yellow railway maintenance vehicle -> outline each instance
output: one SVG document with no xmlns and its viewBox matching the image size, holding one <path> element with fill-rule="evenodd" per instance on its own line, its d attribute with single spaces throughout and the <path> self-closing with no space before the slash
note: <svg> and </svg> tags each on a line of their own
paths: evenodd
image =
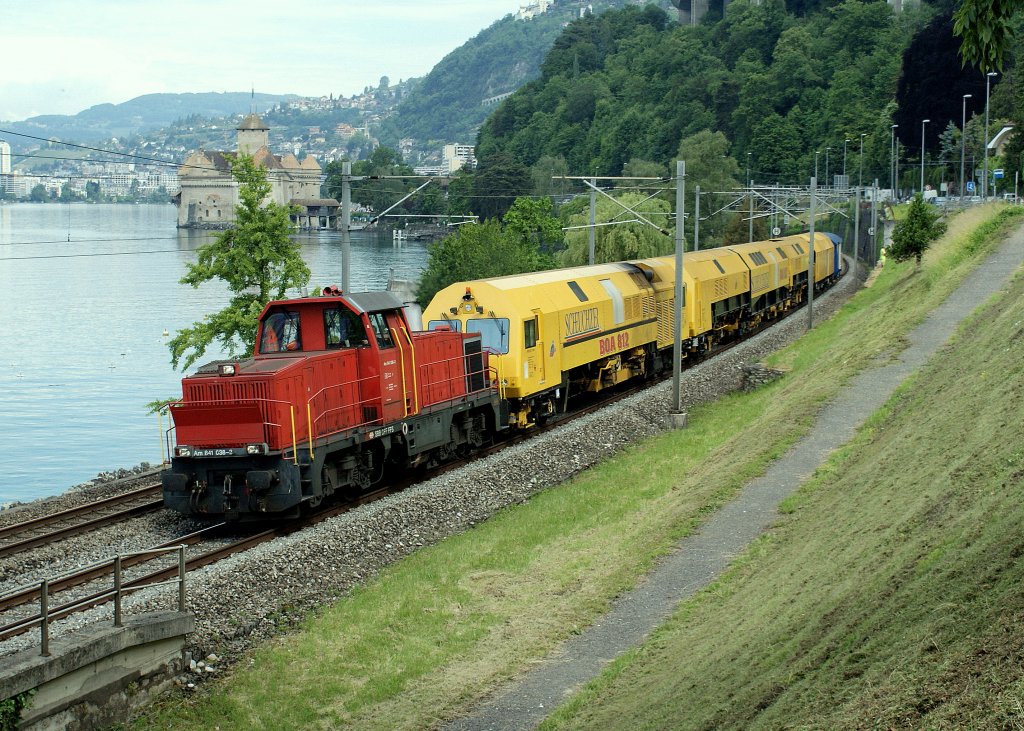
<svg viewBox="0 0 1024 731">
<path fill-rule="evenodd" d="M 629 379 L 648 376 L 670 368 L 673 343 L 675 262 L 672 256 L 537 272 L 454 284 L 438 292 L 423 313 L 429 330 L 447 327 L 460 332 L 481 333 L 483 349 L 489 350 L 501 393 L 509 408 L 509 425 L 525 429 L 567 408 L 569 396 L 607 389 Z M 702 354 L 719 343 L 729 341 L 801 304 L 806 296 L 809 236 L 805 234 L 761 242 L 711 249 L 685 254 L 682 338 L 684 359 Z M 839 239 L 828 233 L 816 235 L 816 285 L 825 286 L 839 275 Z"/>
</svg>

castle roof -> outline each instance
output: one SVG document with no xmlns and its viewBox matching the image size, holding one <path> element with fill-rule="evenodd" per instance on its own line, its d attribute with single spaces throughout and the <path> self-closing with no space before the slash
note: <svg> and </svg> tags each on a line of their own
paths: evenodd
<svg viewBox="0 0 1024 731">
<path fill-rule="evenodd" d="M 300 167 L 300 164 L 296 157 L 291 153 L 287 153 L 280 157 L 280 163 L 281 167 L 287 169 L 295 169 Z"/>
<path fill-rule="evenodd" d="M 236 130 L 241 131 L 248 130 L 269 131 L 269 127 L 264 123 L 259 115 L 255 113 L 251 113 L 246 116 Z"/>
</svg>

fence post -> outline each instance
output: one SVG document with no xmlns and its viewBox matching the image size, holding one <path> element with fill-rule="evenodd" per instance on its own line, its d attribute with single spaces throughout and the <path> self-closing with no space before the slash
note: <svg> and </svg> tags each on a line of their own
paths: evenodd
<svg viewBox="0 0 1024 731">
<path fill-rule="evenodd" d="M 40 603 L 41 607 L 40 613 L 41 617 L 40 627 L 41 635 L 41 655 L 45 657 L 50 656 L 49 647 L 48 624 L 48 580 L 44 578 L 41 583 Z"/>
<path fill-rule="evenodd" d="M 185 563 L 185 546 L 181 545 L 178 549 L 179 557 L 179 612 L 185 613 L 185 576 L 186 572 Z"/>
<path fill-rule="evenodd" d="M 121 594 L 122 578 L 122 559 L 120 555 L 114 557 L 114 627 L 122 627 L 122 608 L 121 604 L 122 598 Z"/>
</svg>

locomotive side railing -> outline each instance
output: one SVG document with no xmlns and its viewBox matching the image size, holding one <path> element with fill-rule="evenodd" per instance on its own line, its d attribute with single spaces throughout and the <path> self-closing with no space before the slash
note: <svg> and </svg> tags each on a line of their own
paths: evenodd
<svg viewBox="0 0 1024 731">
<path fill-rule="evenodd" d="M 255 405 L 261 414 L 264 440 L 268 445 L 291 445 L 291 456 L 284 447 L 285 458 L 297 463 L 301 444 L 303 449 L 308 448 L 311 458 L 316 440 L 344 432 L 383 424 L 386 404 L 383 394 L 358 399 L 359 394 L 378 389 L 379 374 L 325 386 L 305 400 L 305 424 L 302 424 L 301 406 L 283 400 L 255 397 L 205 399 L 197 403 L 178 401 L 171 408 L 213 408 L 229 406 Z M 487 365 L 480 369 L 467 370 L 465 353 L 412 367 L 414 411 L 418 411 L 422 404 L 445 404 L 486 391 L 496 383 L 503 397 L 504 389 L 491 350 L 481 350 Z M 179 433 L 175 424 L 165 432 L 168 453 L 173 454 L 174 437 Z M 409 416 L 407 384 L 402 375 L 404 414 Z M 403 370 L 412 366 L 404 360 L 405 353 L 403 348 Z M 470 388 L 469 383 L 479 382 L 480 388 Z"/>
</svg>

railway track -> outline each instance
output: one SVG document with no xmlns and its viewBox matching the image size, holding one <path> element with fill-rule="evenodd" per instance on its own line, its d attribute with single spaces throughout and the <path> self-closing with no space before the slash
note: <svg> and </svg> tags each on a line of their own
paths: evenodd
<svg viewBox="0 0 1024 731">
<path fill-rule="evenodd" d="M 162 509 L 161 488 L 158 483 L 120 495 L 89 503 L 67 510 L 0 528 L 0 558 L 98 529 L 98 528 Z"/>
</svg>

